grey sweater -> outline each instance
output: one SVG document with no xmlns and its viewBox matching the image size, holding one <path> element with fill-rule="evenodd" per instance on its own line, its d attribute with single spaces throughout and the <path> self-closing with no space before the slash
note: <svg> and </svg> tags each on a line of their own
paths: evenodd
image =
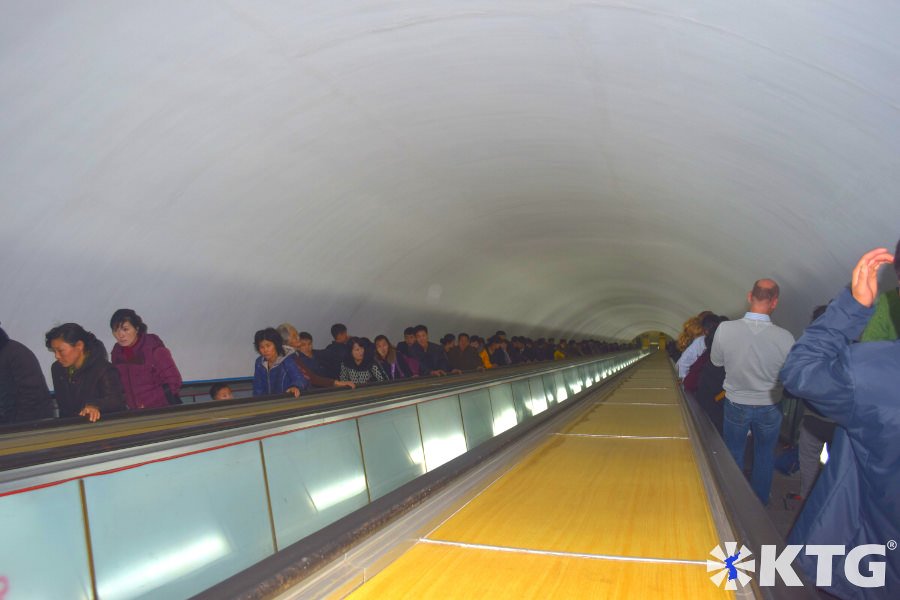
<svg viewBox="0 0 900 600">
<path fill-rule="evenodd" d="M 710 360 L 715 366 L 724 367 L 726 373 L 724 387 L 728 399 L 735 403 L 760 406 L 776 404 L 781 400 L 782 388 L 778 375 L 794 342 L 794 338 L 790 332 L 771 323 L 767 315 L 747 312 L 743 319 L 721 323 L 717 329 L 710 354 Z"/>
</svg>

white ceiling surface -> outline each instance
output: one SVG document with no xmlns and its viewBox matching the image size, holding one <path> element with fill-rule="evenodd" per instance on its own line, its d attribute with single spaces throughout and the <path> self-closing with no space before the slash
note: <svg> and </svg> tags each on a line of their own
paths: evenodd
<svg viewBox="0 0 900 600">
<path fill-rule="evenodd" d="M 113 343 L 106 324 L 114 308 L 134 307 L 171 348 L 187 380 L 249 374 L 254 330 L 286 320 L 311 331 L 324 346 L 330 323 L 343 320 L 355 334 L 399 336 L 402 326 L 426 321 L 436 338 L 447 330 L 472 329 L 485 335 L 501 324 L 513 333 L 631 337 L 649 329 L 676 333 L 686 317 L 705 309 L 739 316 L 752 280 L 771 275 L 782 285 L 782 303 L 775 318 L 798 334 L 813 306 L 836 294 L 860 253 L 876 245 L 893 245 L 900 233 L 900 4 L 895 2 L 671 1 L 589 2 L 227 1 L 99 2 L 3 2 L 0 23 L 0 274 L 0 320 L 10 334 L 39 352 L 45 331 L 59 322 L 78 321 Z"/>
</svg>

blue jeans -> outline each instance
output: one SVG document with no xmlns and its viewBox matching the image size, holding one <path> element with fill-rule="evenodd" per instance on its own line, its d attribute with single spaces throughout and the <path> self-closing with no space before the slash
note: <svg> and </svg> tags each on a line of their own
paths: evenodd
<svg viewBox="0 0 900 600">
<path fill-rule="evenodd" d="M 753 465 L 750 483 L 753 490 L 764 505 L 768 504 L 774 468 L 774 450 L 778 440 L 783 415 L 779 404 L 775 405 L 758 406 L 734 403 L 725 397 L 724 404 L 723 436 L 726 445 L 739 467 L 743 470 L 747 435 L 748 429 L 753 435 Z"/>
</svg>

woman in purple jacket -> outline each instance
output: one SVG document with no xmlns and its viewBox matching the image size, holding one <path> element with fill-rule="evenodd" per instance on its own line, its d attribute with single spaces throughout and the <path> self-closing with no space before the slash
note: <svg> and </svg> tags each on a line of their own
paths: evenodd
<svg viewBox="0 0 900 600">
<path fill-rule="evenodd" d="M 117 342 L 111 353 L 111 362 L 119 372 L 128 407 L 133 410 L 165 407 L 171 404 L 180 404 L 179 394 L 182 384 L 182 377 L 169 351 L 158 336 L 148 333 L 148 327 L 133 309 L 119 309 L 111 316 L 110 327 Z"/>
</svg>

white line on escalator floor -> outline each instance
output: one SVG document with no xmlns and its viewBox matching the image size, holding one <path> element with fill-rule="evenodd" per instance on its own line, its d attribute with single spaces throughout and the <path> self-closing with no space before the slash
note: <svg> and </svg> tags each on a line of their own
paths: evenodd
<svg viewBox="0 0 900 600">
<path fill-rule="evenodd" d="M 627 562 L 660 563 L 688 564 L 706 566 L 706 561 L 683 559 L 671 559 L 614 555 L 567 552 L 529 549 L 524 548 L 488 545 L 419 538 L 419 543 L 474 549 L 513 553 L 538 555 L 562 557 L 620 561 Z"/>
</svg>

